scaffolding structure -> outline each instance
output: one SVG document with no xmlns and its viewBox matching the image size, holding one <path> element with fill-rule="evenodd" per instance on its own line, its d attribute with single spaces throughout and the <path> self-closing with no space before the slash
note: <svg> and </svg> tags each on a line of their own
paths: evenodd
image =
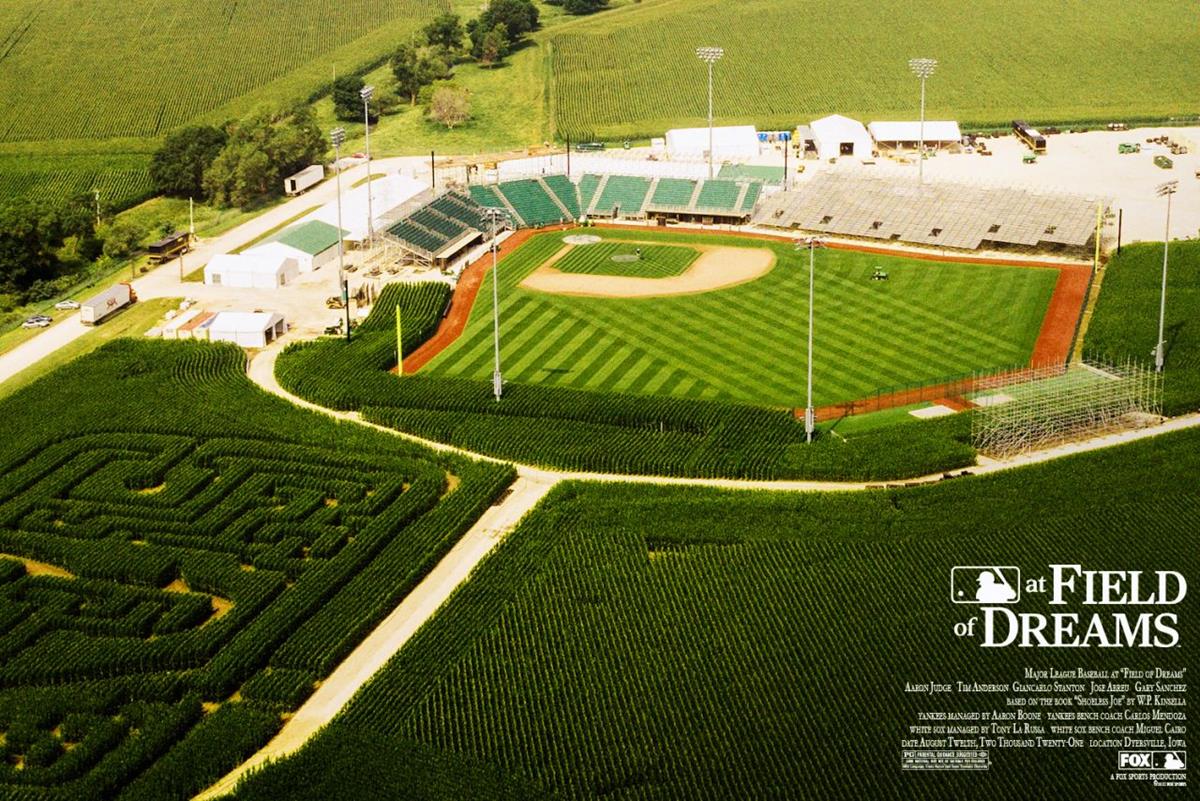
<svg viewBox="0 0 1200 801">
<path fill-rule="evenodd" d="M 1067 365 L 1028 368 L 975 377 L 972 401 L 978 408 L 972 415 L 972 442 L 978 451 L 988 456 L 1004 459 L 1071 440 L 1142 426 L 1161 416 L 1162 375 L 1131 361 L 1116 365 L 1086 361 Z"/>
</svg>

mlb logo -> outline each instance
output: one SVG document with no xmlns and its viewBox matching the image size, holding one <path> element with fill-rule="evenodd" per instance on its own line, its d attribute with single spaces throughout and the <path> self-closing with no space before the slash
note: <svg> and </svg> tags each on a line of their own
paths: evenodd
<svg viewBox="0 0 1200 801">
<path fill-rule="evenodd" d="M 1020 568 L 1015 566 L 985 565 L 956 566 L 951 569 L 951 601 L 958 604 L 1012 604 L 1020 601 Z"/>
<path fill-rule="evenodd" d="M 1157 770 L 1180 771 L 1186 770 L 1186 752 L 1180 751 L 1156 751 L 1152 753 L 1153 768 Z"/>
</svg>

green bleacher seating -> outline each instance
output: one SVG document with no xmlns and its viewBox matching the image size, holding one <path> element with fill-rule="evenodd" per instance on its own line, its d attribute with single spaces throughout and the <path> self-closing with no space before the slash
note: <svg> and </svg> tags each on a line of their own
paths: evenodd
<svg viewBox="0 0 1200 801">
<path fill-rule="evenodd" d="M 503 202 L 492 186 L 472 185 L 470 188 L 470 194 L 472 199 L 481 206 L 486 207 L 504 208 Z"/>
<path fill-rule="evenodd" d="M 567 209 L 573 219 L 578 219 L 581 215 L 579 195 L 576 186 L 564 175 L 552 175 L 543 177 L 543 181 L 558 199 Z"/>
<path fill-rule="evenodd" d="M 486 225 L 482 219 L 479 205 L 468 196 L 455 192 L 441 196 L 428 206 L 446 216 L 456 220 L 468 227 L 483 231 L 482 225 Z"/>
<path fill-rule="evenodd" d="M 756 181 L 750 183 L 748 187 L 739 210 L 743 212 L 748 212 L 752 211 L 755 204 L 761 193 L 762 187 L 761 183 Z"/>
<path fill-rule="evenodd" d="M 660 178 L 651 201 L 652 205 L 657 206 L 678 207 L 685 208 L 690 205 L 691 198 L 696 186 L 696 181 L 684 179 L 668 178 Z"/>
<path fill-rule="evenodd" d="M 601 181 L 601 176 L 590 174 L 585 174 L 581 179 L 578 186 L 579 189 L 581 216 L 587 213 L 597 189 Z"/>
<path fill-rule="evenodd" d="M 411 215 L 409 220 L 435 232 L 446 236 L 447 240 L 453 239 L 463 234 L 466 229 L 460 222 L 443 217 L 426 207 Z"/>
<path fill-rule="evenodd" d="M 651 184 L 651 179 L 639 177 L 610 175 L 594 211 L 599 214 L 611 215 L 615 212 L 622 216 L 633 216 L 639 214 Z"/>
<path fill-rule="evenodd" d="M 547 193 L 546 189 L 537 181 L 530 178 L 503 182 L 495 187 L 509 202 L 527 226 L 535 227 L 562 222 L 566 216 L 563 211 Z"/>
<path fill-rule="evenodd" d="M 711 179 L 705 181 L 697 198 L 695 206 L 697 210 L 711 210 L 736 211 L 737 203 L 741 190 L 741 185 L 731 180 Z"/>
</svg>

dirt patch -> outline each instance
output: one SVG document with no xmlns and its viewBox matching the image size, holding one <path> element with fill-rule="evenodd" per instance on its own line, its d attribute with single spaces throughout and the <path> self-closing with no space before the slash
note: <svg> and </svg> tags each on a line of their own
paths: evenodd
<svg viewBox="0 0 1200 801">
<path fill-rule="evenodd" d="M 461 479 L 456 475 L 452 473 L 446 473 L 446 487 L 441 497 L 444 498 L 456 490 L 461 484 Z"/>
<path fill-rule="evenodd" d="M 210 598 L 213 614 L 205 623 L 221 618 L 233 608 L 233 602 L 228 599 L 206 593 L 202 593 L 192 590 L 183 578 L 178 578 L 161 589 L 165 591 L 185 594 L 190 593 L 206 595 Z"/>
<path fill-rule="evenodd" d="M 703 245 L 688 245 L 701 253 L 686 271 L 679 275 L 663 278 L 649 278 L 561 272 L 553 266 L 573 248 L 565 246 L 519 284 L 520 288 L 554 294 L 615 298 L 661 297 L 709 292 L 748 282 L 761 277 L 774 268 L 776 256 L 770 249 Z"/>
<path fill-rule="evenodd" d="M 35 576 L 45 575 L 66 578 L 75 578 L 74 574 L 58 566 L 10 554 L 0 553 L 0 558 L 6 558 L 22 562 L 28 575 Z"/>
</svg>

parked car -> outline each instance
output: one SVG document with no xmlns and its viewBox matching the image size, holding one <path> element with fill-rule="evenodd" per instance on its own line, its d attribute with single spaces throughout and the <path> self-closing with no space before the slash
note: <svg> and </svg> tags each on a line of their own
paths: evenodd
<svg viewBox="0 0 1200 801">
<path fill-rule="evenodd" d="M 51 324 L 52 320 L 51 318 L 43 316 L 36 316 L 28 319 L 22 324 L 22 328 L 30 329 L 35 328 L 43 328 L 47 327 Z"/>
<path fill-rule="evenodd" d="M 77 301 L 73 300 L 64 300 L 55 304 L 55 309 L 62 310 L 74 310 L 79 309 L 81 304 Z"/>
</svg>

